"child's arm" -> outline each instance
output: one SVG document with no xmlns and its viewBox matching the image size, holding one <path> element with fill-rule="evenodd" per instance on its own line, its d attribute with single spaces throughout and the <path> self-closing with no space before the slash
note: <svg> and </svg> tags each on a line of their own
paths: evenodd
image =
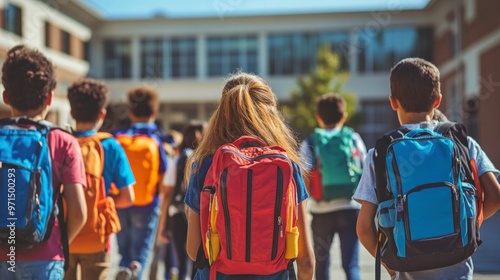
<svg viewBox="0 0 500 280">
<path fill-rule="evenodd" d="M 111 197 L 114 199 L 116 209 L 117 208 L 127 208 L 133 205 L 135 198 L 134 194 L 133 185 L 129 185 L 120 189 L 118 194 Z"/>
<path fill-rule="evenodd" d="M 361 207 L 360 213 L 359 214 L 356 228 L 359 240 L 362 244 L 372 256 L 376 257 L 377 243 L 377 232 L 375 224 L 375 217 L 377 209 L 377 205 L 371 203 L 363 200 Z M 388 268 L 384 265 L 390 275 L 395 275 L 395 271 Z"/>
<path fill-rule="evenodd" d="M 200 219 L 200 215 L 195 212 L 192 209 L 188 208 L 188 227 L 187 242 L 186 247 L 187 253 L 191 260 L 196 261 L 198 251 L 201 244 L 201 238 Z"/>
<path fill-rule="evenodd" d="M 309 232 L 309 225 L 307 219 L 306 200 L 298 204 L 298 219 L 297 224 L 299 231 L 298 254 L 297 258 L 298 278 L 299 280 L 306 279 L 311 279 L 313 278 L 315 263 L 315 258 L 311 244 L 310 240 L 311 240 Z"/>
<path fill-rule="evenodd" d="M 84 225 L 87 219 L 87 209 L 83 186 L 78 183 L 70 183 L 68 184 L 64 184 L 64 190 L 63 195 L 66 202 L 67 210 L 67 223 L 66 228 L 68 240 L 69 244 L 75 238 L 81 229 Z"/>
<path fill-rule="evenodd" d="M 362 244 L 368 251 L 372 256 L 376 257 L 377 239 L 377 233 L 374 219 L 376 214 L 377 207 L 378 206 L 366 201 L 363 201 L 361 207 L 360 213 L 359 214 L 356 228 L 359 239 Z"/>
<path fill-rule="evenodd" d="M 484 192 L 484 197 L 483 210 L 484 218 L 487 218 L 491 216 L 496 213 L 496 212 L 500 207 L 500 186 L 493 172 L 486 172 L 480 176 L 480 182 Z"/>
<path fill-rule="evenodd" d="M 174 186 L 163 186 L 162 189 L 162 194 L 161 207 L 160 216 L 158 224 L 158 230 L 157 234 L 158 236 L 157 240 L 164 244 L 168 243 L 168 238 L 165 233 L 165 229 L 168 217 L 168 210 L 171 200 L 172 195 L 174 190 Z"/>
</svg>

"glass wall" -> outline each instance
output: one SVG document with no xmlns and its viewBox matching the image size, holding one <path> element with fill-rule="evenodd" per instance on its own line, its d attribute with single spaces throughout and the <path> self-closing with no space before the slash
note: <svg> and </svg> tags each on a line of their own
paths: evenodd
<svg viewBox="0 0 500 280">
<path fill-rule="evenodd" d="M 104 76 L 109 79 L 130 78 L 131 76 L 131 44 L 130 40 L 124 40 L 108 40 L 104 41 Z"/>
<path fill-rule="evenodd" d="M 22 36 L 22 11 L 19 7 L 9 3 L 5 5 L 3 12 L 3 29 L 18 35 L 18 36 Z"/>
<path fill-rule="evenodd" d="M 178 38 L 170 40 L 170 67 L 171 77 L 175 78 L 192 77 L 196 77 L 197 73 L 196 60 L 197 60 L 196 41 L 194 38 Z"/>
<path fill-rule="evenodd" d="M 326 44 L 330 45 L 331 49 L 339 54 L 341 59 L 341 69 L 348 69 L 348 51 L 344 51 L 349 42 L 349 32 L 321 32 L 319 33 L 306 33 L 276 34 L 270 35 L 268 39 L 268 49 L 269 53 L 268 66 L 270 75 L 284 75 L 305 74 L 310 72 L 314 69 L 316 62 L 316 55 L 319 48 Z"/>
<path fill-rule="evenodd" d="M 258 45 L 256 36 L 233 36 L 231 37 L 209 37 L 207 42 L 208 76 L 212 77 L 217 76 L 225 76 L 239 69 L 246 72 L 258 73 Z"/>
<path fill-rule="evenodd" d="M 141 78 L 162 78 L 164 73 L 163 55 L 164 51 L 163 40 L 161 39 L 141 39 Z"/>
<path fill-rule="evenodd" d="M 399 27 L 401 28 L 388 28 L 373 35 L 361 32 L 356 35 L 356 50 L 358 57 L 358 72 L 363 73 L 368 73 L 382 71 L 390 71 L 393 65 L 404 58 L 411 57 L 419 57 L 428 60 L 432 60 L 433 40 L 433 32 L 432 28 Z"/>
</svg>

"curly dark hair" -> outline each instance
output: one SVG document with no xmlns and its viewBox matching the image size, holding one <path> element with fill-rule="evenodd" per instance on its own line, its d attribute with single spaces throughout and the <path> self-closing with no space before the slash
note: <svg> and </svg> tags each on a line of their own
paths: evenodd
<svg viewBox="0 0 500 280">
<path fill-rule="evenodd" d="M 97 121 L 101 110 L 106 107 L 107 99 L 108 89 L 104 83 L 96 81 L 92 79 L 83 79 L 72 84 L 68 89 L 68 97 L 71 107 L 71 112 L 74 119 L 79 122 L 93 122 Z"/>
<path fill-rule="evenodd" d="M 5 93 L 12 107 L 20 111 L 25 112 L 38 109 L 44 105 L 50 92 L 54 90 L 56 86 L 56 82 L 54 76 L 54 71 L 52 63 L 40 52 L 36 50 L 27 48 L 23 45 L 19 45 L 10 49 L 7 54 L 7 57 L 2 67 L 2 83 L 5 89 Z"/>
<path fill-rule="evenodd" d="M 159 98 L 157 92 L 153 88 L 144 86 L 138 86 L 129 90 L 128 95 L 128 106 L 129 110 L 135 117 L 144 118 L 148 118 L 152 116 L 154 112 L 158 111 L 159 105 Z"/>
<path fill-rule="evenodd" d="M 321 96 L 317 103 L 317 113 L 325 125 L 334 125 L 340 122 L 345 112 L 346 107 L 346 103 L 344 99 L 338 95 L 329 93 Z"/>
</svg>

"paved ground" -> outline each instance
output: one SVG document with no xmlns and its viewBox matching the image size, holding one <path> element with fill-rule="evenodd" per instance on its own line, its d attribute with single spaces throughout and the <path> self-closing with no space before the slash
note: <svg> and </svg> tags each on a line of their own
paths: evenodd
<svg viewBox="0 0 500 280">
<path fill-rule="evenodd" d="M 500 232 L 500 214 L 496 214 L 495 216 L 485 221 L 481 230 L 482 238 L 484 242 L 477 251 L 474 256 L 475 266 L 474 280 L 500 280 L 500 241 L 498 237 Z M 363 248 L 361 248 L 361 258 L 360 263 L 362 280 L 370 280 L 375 278 L 374 274 L 375 270 L 374 266 L 375 264 L 374 258 Z M 336 239 L 332 248 L 332 254 L 331 279 L 340 280 L 346 279 L 340 264 L 340 251 L 338 245 L 338 240 Z M 111 274 L 113 276 L 116 272 L 117 263 L 120 257 L 114 250 L 118 247 L 113 243 L 113 247 L 112 259 L 114 264 Z M 158 275 L 157 279 L 162 279 L 161 276 L 163 272 L 163 266 L 161 263 L 158 270 Z M 385 270 L 382 279 L 390 279 Z M 149 268 L 147 268 L 147 274 L 149 274 Z"/>
</svg>

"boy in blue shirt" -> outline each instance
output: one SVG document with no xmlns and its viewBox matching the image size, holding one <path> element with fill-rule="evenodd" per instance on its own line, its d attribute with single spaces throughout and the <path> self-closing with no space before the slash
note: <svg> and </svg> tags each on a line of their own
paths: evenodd
<svg viewBox="0 0 500 280">
<path fill-rule="evenodd" d="M 68 88 L 68 97 L 71 107 L 71 114 L 76 122 L 76 130 L 74 134 L 77 137 L 88 137 L 96 135 L 98 130 L 102 125 L 106 112 L 105 105 L 106 107 L 108 89 L 104 84 L 90 79 L 85 79 L 75 83 Z M 100 139 L 104 156 L 104 166 L 102 175 L 104 179 L 106 195 L 110 195 L 111 183 L 118 189 L 118 194 L 112 195 L 116 208 L 126 208 L 132 205 L 134 198 L 133 186 L 135 180 L 128 161 L 124 151 L 120 144 L 110 134 L 110 137 L 99 137 Z M 77 279 L 77 266 L 80 265 L 81 279 L 108 279 L 108 274 L 111 263 L 110 260 L 109 245 L 107 250 L 93 253 L 73 253 L 70 245 L 70 265 L 65 277 L 65 279 Z"/>
<path fill-rule="evenodd" d="M 390 78 L 391 94 L 389 98 L 391 106 L 397 113 L 401 125 L 408 129 L 426 128 L 434 129 L 438 122 L 433 119 L 434 109 L 439 107 L 441 100 L 439 70 L 430 62 L 417 58 L 409 58 L 401 61 L 392 69 Z M 353 198 L 362 204 L 357 225 L 357 231 L 360 241 L 369 252 L 374 256 L 376 255 L 377 241 L 377 232 L 374 220 L 376 214 L 378 202 L 375 190 L 374 149 L 370 149 L 365 160 L 363 173 Z M 491 216 L 497 211 L 500 204 L 500 186 L 496 179 L 499 173 L 477 143 L 468 137 L 469 157 L 477 162 L 478 172 L 484 193 L 483 213 L 485 218 Z M 465 260 L 454 265 L 435 269 L 411 272 L 397 272 L 387 268 L 393 279 L 473 279 L 473 266 L 472 261 L 470 257 Z"/>
</svg>

